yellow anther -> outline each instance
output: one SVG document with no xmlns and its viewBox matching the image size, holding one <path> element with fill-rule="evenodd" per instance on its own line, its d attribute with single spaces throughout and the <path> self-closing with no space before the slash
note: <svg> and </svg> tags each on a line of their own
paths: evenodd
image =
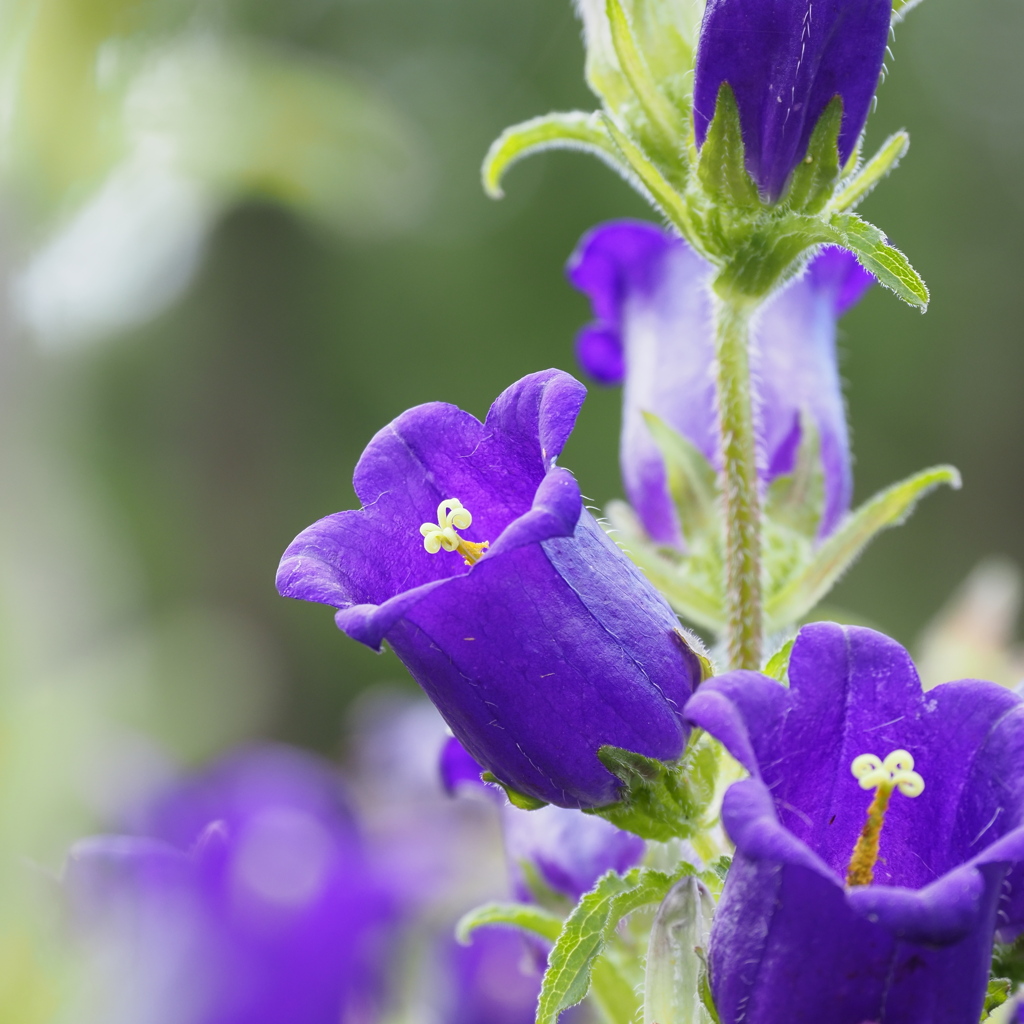
<svg viewBox="0 0 1024 1024">
<path fill-rule="evenodd" d="M 472 523 L 472 515 L 458 499 L 453 498 L 442 501 L 437 507 L 437 523 L 424 523 L 419 527 L 424 540 L 424 548 L 429 554 L 434 554 L 441 550 L 450 551 L 460 551 L 467 565 L 472 565 L 480 559 L 489 542 L 476 543 L 463 540 L 456 531 L 468 528 Z"/>
<path fill-rule="evenodd" d="M 880 835 L 891 795 L 896 788 L 904 795 L 912 798 L 920 795 L 926 787 L 922 776 L 914 770 L 914 758 L 908 751 L 900 749 L 892 752 L 883 760 L 872 754 L 859 755 L 852 763 L 851 772 L 864 790 L 876 789 L 876 794 L 868 809 L 867 818 L 856 844 L 847 870 L 846 883 L 850 886 L 871 884 L 875 865 L 878 859 Z"/>
</svg>

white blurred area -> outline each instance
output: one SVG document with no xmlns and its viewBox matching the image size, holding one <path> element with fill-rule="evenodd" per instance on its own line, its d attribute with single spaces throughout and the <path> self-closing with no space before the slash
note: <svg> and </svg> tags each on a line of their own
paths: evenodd
<svg viewBox="0 0 1024 1024">
<path fill-rule="evenodd" d="M 917 665 L 925 687 L 930 688 L 945 682 L 967 678 L 990 680 L 1011 689 L 1024 689 L 1024 645 L 1017 638 L 1017 628 L 1024 595 L 1024 578 L 1019 567 L 1007 558 L 992 558 L 979 563 L 954 593 L 924 632 L 918 645 Z"/>
<path fill-rule="evenodd" d="M 35 256 L 14 284 L 18 312 L 45 348 L 64 349 L 107 336 L 146 322 L 173 302 L 186 289 L 199 263 L 204 241 L 217 205 L 198 183 L 171 171 L 159 161 L 141 157 L 117 169 L 99 191 Z"/>
<path fill-rule="evenodd" d="M 252 43 L 228 42 L 211 33 L 190 32 L 161 47 L 141 50 L 108 44 L 98 53 L 96 75 L 105 91 L 119 96 L 112 115 L 118 142 L 110 170 L 81 201 L 60 204 L 62 211 L 14 281 L 15 309 L 46 349 L 68 349 L 122 332 L 153 318 L 180 296 L 195 274 L 207 235 L 228 206 L 247 197 L 271 198 L 340 233 L 358 236 L 388 234 L 408 225 L 420 209 L 423 192 L 411 130 L 391 106 L 338 66 Z"/>
</svg>

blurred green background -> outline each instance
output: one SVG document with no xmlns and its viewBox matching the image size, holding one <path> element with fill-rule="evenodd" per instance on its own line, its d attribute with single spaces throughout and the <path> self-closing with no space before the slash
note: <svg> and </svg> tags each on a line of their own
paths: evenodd
<svg viewBox="0 0 1024 1024">
<path fill-rule="evenodd" d="M 279 599 L 272 583 L 280 552 L 303 526 L 354 503 L 350 473 L 369 436 L 409 405 L 440 398 L 483 415 L 494 395 L 523 374 L 552 365 L 574 370 L 572 343 L 588 304 L 565 283 L 562 266 L 583 231 L 605 218 L 652 215 L 603 165 L 577 154 L 548 154 L 514 169 L 501 204 L 483 197 L 477 171 L 488 144 L 507 124 L 550 110 L 594 107 L 583 83 L 581 34 L 568 0 L 240 0 L 190 4 L 181 0 L 19 0 L 3 14 L 3 269 L 10 282 L 2 352 L 3 501 L 0 625 L 5 710 L 0 742 L 11 785 L 53 776 L 32 846 L 43 856 L 181 762 L 192 762 L 247 736 L 273 736 L 336 752 L 348 703 L 372 682 L 412 686 L 394 655 L 375 656 L 336 632 L 329 609 Z M 855 449 L 858 500 L 922 466 L 950 460 L 964 471 L 965 490 L 931 495 L 909 524 L 882 537 L 842 583 L 831 602 L 911 643 L 978 559 L 999 552 L 1024 562 L 1024 405 L 1018 395 L 1024 374 L 1024 204 L 1017 179 L 1024 149 L 1024 10 L 1017 0 L 929 0 L 899 27 L 867 141 L 869 150 L 899 126 L 911 129 L 910 156 L 864 206 L 929 281 L 934 303 L 923 317 L 878 288 L 843 322 L 843 362 Z M 593 388 L 564 459 L 597 504 L 617 496 L 618 392 Z"/>
</svg>

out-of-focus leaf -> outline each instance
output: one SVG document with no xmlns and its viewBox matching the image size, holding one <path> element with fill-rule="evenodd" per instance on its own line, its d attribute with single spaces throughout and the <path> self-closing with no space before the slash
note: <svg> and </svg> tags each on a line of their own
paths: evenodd
<svg viewBox="0 0 1024 1024">
<path fill-rule="evenodd" d="M 822 599 L 878 533 L 903 522 L 921 498 L 937 487 L 944 484 L 958 490 L 961 482 L 958 470 L 950 466 L 938 466 L 921 472 L 879 493 L 845 518 L 836 530 L 821 544 L 810 561 L 784 588 L 768 597 L 764 607 L 769 631 L 788 627 L 800 619 Z"/>
</svg>

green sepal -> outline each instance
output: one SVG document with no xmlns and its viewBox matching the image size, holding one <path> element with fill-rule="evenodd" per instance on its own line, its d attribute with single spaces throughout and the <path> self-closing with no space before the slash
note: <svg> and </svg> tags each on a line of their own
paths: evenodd
<svg viewBox="0 0 1024 1024">
<path fill-rule="evenodd" d="M 715 748 L 694 733 L 683 756 L 678 762 L 667 763 L 624 749 L 606 745 L 599 749 L 598 756 L 604 766 L 624 784 L 620 801 L 612 805 L 585 811 L 603 817 L 618 827 L 650 840 L 663 841 L 692 836 L 702 824 L 703 814 L 713 797 L 718 765 Z"/>
<path fill-rule="evenodd" d="M 845 211 L 853 208 L 872 191 L 874 187 L 896 167 L 909 148 L 909 135 L 903 130 L 889 137 L 872 158 L 855 174 L 846 182 L 829 203 L 829 209 L 839 212 Z"/>
<path fill-rule="evenodd" d="M 576 149 L 590 152 L 611 165 L 618 173 L 628 174 L 629 170 L 605 127 L 604 120 L 600 112 L 588 113 L 576 111 L 564 113 L 556 112 L 529 120 L 505 129 L 491 145 L 483 163 L 481 172 L 484 189 L 489 198 L 499 199 L 505 196 L 500 183 L 512 165 L 526 157 L 549 149 Z"/>
<path fill-rule="evenodd" d="M 649 127 L 644 141 L 653 149 L 662 162 L 682 159 L 684 123 L 676 109 L 661 91 L 638 46 L 626 14 L 619 0 L 606 0 L 606 15 L 613 44 L 619 65 L 642 109 Z"/>
<path fill-rule="evenodd" d="M 645 153 L 642 148 L 619 127 L 609 115 L 604 115 L 604 125 L 632 173 L 630 179 L 635 188 L 658 208 L 677 228 L 700 255 L 710 258 L 702 237 L 695 229 L 692 212 L 687 202 L 659 168 Z"/>
<path fill-rule="evenodd" d="M 775 523 L 785 526 L 809 538 L 816 537 L 824 509 L 825 497 L 825 477 L 820 448 L 820 436 L 813 418 L 806 414 L 801 414 L 801 437 L 793 471 L 778 477 L 769 486 L 765 500 L 764 515 Z"/>
<path fill-rule="evenodd" d="M 712 285 L 717 295 L 732 303 L 761 302 L 784 281 L 798 271 L 806 260 L 806 252 L 825 242 L 836 242 L 835 232 L 824 223 L 820 216 L 811 216 L 777 208 L 776 215 L 749 224 L 742 242 L 731 249 Z"/>
<path fill-rule="evenodd" d="M 881 284 L 895 292 L 897 296 L 910 305 L 926 310 L 930 299 L 928 288 L 902 252 L 889 244 L 881 230 L 852 213 L 833 215 L 827 223 L 827 228 L 833 236 L 833 241 L 854 253 L 861 265 L 875 276 Z"/>
<path fill-rule="evenodd" d="M 717 473 L 712 465 L 690 441 L 653 413 L 643 412 L 644 421 L 663 458 L 668 486 L 688 539 L 699 533 L 721 534 L 722 528 Z"/>
<path fill-rule="evenodd" d="M 623 876 L 611 871 L 600 878 L 593 889 L 584 895 L 565 922 L 549 955 L 537 1007 L 536 1024 L 555 1024 L 561 1012 L 583 1000 L 590 989 L 592 971 L 607 942 L 612 939 L 620 921 L 630 913 L 645 906 L 660 903 L 674 883 L 695 869 L 684 863 L 672 874 L 648 868 L 635 868 Z"/>
<path fill-rule="evenodd" d="M 790 658 L 796 638 L 791 638 L 769 658 L 763 670 L 764 674 L 783 683 L 787 682 Z"/>
<path fill-rule="evenodd" d="M 488 770 L 482 773 L 481 778 L 484 782 L 500 786 L 504 791 L 510 803 L 517 808 L 528 811 L 540 809 L 542 807 L 547 806 L 547 802 L 520 792 L 504 783 Z"/>
<path fill-rule="evenodd" d="M 501 924 L 515 927 L 525 932 L 539 936 L 551 942 L 557 939 L 562 929 L 564 919 L 557 915 L 535 905 L 510 902 L 489 902 L 471 910 L 460 918 L 455 927 L 455 937 L 460 944 L 469 945 L 472 932 L 483 926 Z"/>
<path fill-rule="evenodd" d="M 875 536 L 884 529 L 898 525 L 908 517 L 919 500 L 932 490 L 944 484 L 958 490 L 962 482 L 958 471 L 952 466 L 938 466 L 921 472 L 877 494 L 855 511 L 847 515 L 834 532 L 821 543 L 810 561 L 787 584 L 767 598 L 765 605 L 766 627 L 769 632 L 787 628 L 807 614 L 829 591 Z"/>
<path fill-rule="evenodd" d="M 923 0 L 894 0 L 892 10 L 891 23 L 895 24 L 903 20 L 909 12 L 917 6 Z"/>
<path fill-rule="evenodd" d="M 987 986 L 983 1009 L 984 1014 L 990 1014 L 996 1009 L 1001 1006 L 1009 999 L 1013 985 L 1009 978 L 990 978 Z"/>
<path fill-rule="evenodd" d="M 742 210 L 754 211 L 760 208 L 761 204 L 756 185 L 745 168 L 745 153 L 738 107 L 732 88 L 727 82 L 723 82 L 717 95 L 715 113 L 700 152 L 697 174 L 704 191 L 713 202 L 720 203 Z"/>
<path fill-rule="evenodd" d="M 838 140 L 842 122 L 843 108 L 841 97 L 837 95 L 832 99 L 819 119 L 813 131 L 805 157 L 793 172 L 784 201 L 791 209 L 815 215 L 825 208 L 832 196 L 840 176 Z"/>
</svg>

